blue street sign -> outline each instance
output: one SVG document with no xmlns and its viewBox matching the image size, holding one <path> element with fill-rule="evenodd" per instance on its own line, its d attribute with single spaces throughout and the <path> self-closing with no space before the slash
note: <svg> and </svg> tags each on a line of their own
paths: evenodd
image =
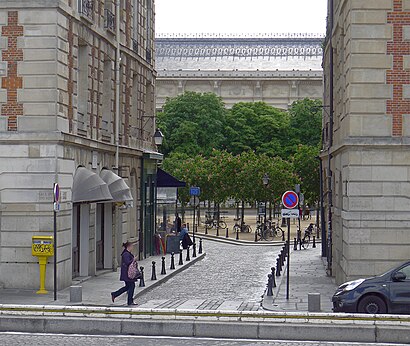
<svg viewBox="0 0 410 346">
<path fill-rule="evenodd" d="M 200 194 L 200 187 L 190 187 L 190 196 L 199 196 Z"/>
</svg>

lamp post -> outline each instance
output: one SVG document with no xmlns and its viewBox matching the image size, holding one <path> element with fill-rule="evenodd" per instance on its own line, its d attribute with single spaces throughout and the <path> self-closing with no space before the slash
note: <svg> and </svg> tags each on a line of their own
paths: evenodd
<svg viewBox="0 0 410 346">
<path fill-rule="evenodd" d="M 263 184 L 265 188 L 266 189 L 269 183 L 269 177 L 267 173 L 265 173 L 262 179 Z M 265 234 L 266 228 L 266 215 L 267 203 L 267 199 L 265 198 L 264 216 L 264 226 L 263 228 Z"/>
</svg>

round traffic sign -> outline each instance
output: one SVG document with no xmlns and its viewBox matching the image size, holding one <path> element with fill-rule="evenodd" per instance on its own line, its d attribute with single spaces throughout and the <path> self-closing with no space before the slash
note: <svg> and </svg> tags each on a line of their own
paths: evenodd
<svg viewBox="0 0 410 346">
<path fill-rule="evenodd" d="M 284 207 L 288 209 L 292 209 L 296 207 L 298 204 L 298 195 L 293 191 L 288 191 L 284 193 L 282 197 L 282 203 Z"/>
<path fill-rule="evenodd" d="M 54 185 L 53 192 L 54 196 L 54 200 L 55 202 L 59 202 L 60 192 L 59 186 L 56 182 Z"/>
</svg>

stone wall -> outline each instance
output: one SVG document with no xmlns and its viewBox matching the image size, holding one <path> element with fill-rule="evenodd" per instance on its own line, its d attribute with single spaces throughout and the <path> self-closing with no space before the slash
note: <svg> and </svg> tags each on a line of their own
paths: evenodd
<svg viewBox="0 0 410 346">
<path fill-rule="evenodd" d="M 379 274 L 409 257 L 410 233 L 410 189 L 409 180 L 410 164 L 408 152 L 410 143 L 407 116 L 409 105 L 406 92 L 410 75 L 406 62 L 409 56 L 409 43 L 406 33 L 410 27 L 409 1 L 387 0 L 374 2 L 357 0 L 340 0 L 335 3 L 334 13 L 335 19 L 331 36 L 334 52 L 334 101 L 333 146 L 329 149 L 330 131 L 330 112 L 324 112 L 324 149 L 322 153 L 325 179 L 328 179 L 328 154 L 332 154 L 331 167 L 333 227 L 333 272 L 338 283 L 354 278 Z M 329 104 L 329 81 L 330 65 L 328 44 L 325 51 L 325 106 Z"/>
<path fill-rule="evenodd" d="M 205 92 L 213 92 L 218 95 L 221 96 L 227 108 L 231 108 L 235 103 L 242 102 L 247 102 L 264 101 L 270 105 L 278 108 L 287 109 L 294 101 L 306 98 L 321 98 L 323 93 L 322 71 L 316 71 L 207 71 L 160 71 L 158 75 L 157 84 L 157 95 L 156 106 L 159 111 L 165 103 L 167 97 L 174 97 L 186 91 Z"/>
<path fill-rule="evenodd" d="M 115 112 L 115 50 L 117 43 L 114 28 L 106 22 L 110 14 L 115 15 L 114 1 L 41 0 L 36 1 L 18 0 L 0 2 L 0 74 L 1 79 L 0 100 L 0 285 L 9 288 L 38 288 L 38 263 L 31 255 L 31 236 L 36 235 L 53 235 L 52 189 L 54 181 L 60 184 L 61 192 L 61 209 L 57 217 L 58 239 L 58 285 L 60 289 L 71 284 L 72 276 L 73 205 L 71 192 L 75 170 L 80 165 L 99 174 L 102 168 L 114 169 L 133 189 L 134 204 L 128 209 L 114 208 L 119 220 L 111 225 L 117 239 L 113 246 L 114 256 L 110 269 L 119 259 L 119 244 L 127 239 L 136 239 L 140 223 L 139 212 L 140 206 L 141 166 L 144 150 L 155 150 L 152 141 L 155 123 L 155 105 L 152 95 L 155 90 L 155 81 L 153 49 L 154 11 L 153 1 L 121 1 L 120 16 L 121 56 L 120 79 L 120 114 Z M 96 273 L 96 203 L 91 203 L 89 209 L 88 276 Z M 115 167 L 115 118 L 120 115 L 119 138 L 119 168 Z M 47 268 L 47 289 L 52 287 L 51 264 Z M 93 7 L 78 7 L 92 3 Z M 133 13 L 140 16 L 139 20 L 134 19 Z"/>
</svg>

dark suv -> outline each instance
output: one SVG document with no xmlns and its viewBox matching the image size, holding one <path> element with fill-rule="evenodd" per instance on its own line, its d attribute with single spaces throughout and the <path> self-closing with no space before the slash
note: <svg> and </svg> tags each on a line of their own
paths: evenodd
<svg viewBox="0 0 410 346">
<path fill-rule="evenodd" d="M 382 313 L 410 314 L 410 261 L 409 261 L 379 276 L 347 282 L 339 286 L 332 298 L 334 312 L 344 312 L 377 314 Z"/>
</svg>

